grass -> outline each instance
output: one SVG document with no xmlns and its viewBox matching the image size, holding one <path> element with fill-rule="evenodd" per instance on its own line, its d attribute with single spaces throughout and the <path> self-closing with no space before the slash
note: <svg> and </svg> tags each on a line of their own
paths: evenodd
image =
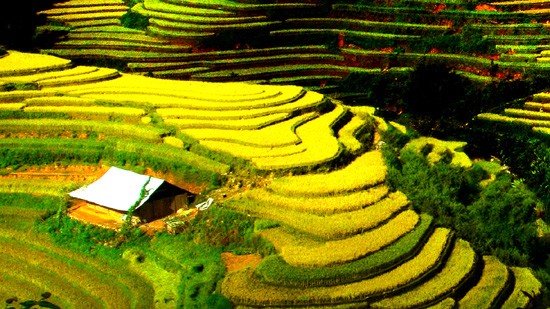
<svg viewBox="0 0 550 309">
<path fill-rule="evenodd" d="M 271 185 L 271 189 L 278 194 L 309 196 L 322 196 L 347 192 L 351 192 L 371 187 L 381 183 L 385 180 L 386 174 L 386 168 L 380 151 L 370 151 L 357 158 L 347 166 L 342 169 L 327 173 L 321 174 L 315 174 L 276 178 Z"/>
<path fill-rule="evenodd" d="M 420 248 L 423 242 L 432 231 L 432 218 L 427 215 L 421 215 L 421 221 L 414 230 L 408 233 L 392 244 L 378 251 L 358 260 L 343 264 L 326 267 L 296 267 L 288 264 L 279 256 L 274 255 L 265 258 L 255 271 L 255 273 L 263 282 L 279 286 L 313 287 L 314 286 L 331 286 L 358 281 L 375 276 L 391 269 L 413 257 Z"/>
</svg>

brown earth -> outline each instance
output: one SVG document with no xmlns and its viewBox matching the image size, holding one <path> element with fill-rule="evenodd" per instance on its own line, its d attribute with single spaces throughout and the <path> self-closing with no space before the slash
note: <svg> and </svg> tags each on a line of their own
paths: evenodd
<svg viewBox="0 0 550 309">
<path fill-rule="evenodd" d="M 241 269 L 248 267 L 255 268 L 259 265 L 262 260 L 262 256 L 255 254 L 240 255 L 236 255 L 231 252 L 223 252 L 221 255 L 224 262 L 226 266 L 226 271 L 229 272 Z"/>
</svg>

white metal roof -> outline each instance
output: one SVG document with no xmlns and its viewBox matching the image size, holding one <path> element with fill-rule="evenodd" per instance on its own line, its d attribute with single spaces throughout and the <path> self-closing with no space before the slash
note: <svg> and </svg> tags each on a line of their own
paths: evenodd
<svg viewBox="0 0 550 309">
<path fill-rule="evenodd" d="M 164 180 L 140 174 L 115 167 L 111 167 L 102 177 L 87 186 L 81 188 L 69 193 L 71 197 L 82 199 L 102 206 L 121 211 L 126 211 L 139 200 L 141 190 L 146 183 L 145 189 L 147 193 L 136 208 L 142 206 L 148 199 L 160 186 Z"/>
</svg>

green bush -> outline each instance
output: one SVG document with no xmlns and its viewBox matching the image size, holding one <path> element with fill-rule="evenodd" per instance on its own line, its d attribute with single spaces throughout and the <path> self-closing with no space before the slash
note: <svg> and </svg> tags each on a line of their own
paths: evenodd
<svg viewBox="0 0 550 309">
<path fill-rule="evenodd" d="M 129 28 L 141 30 L 146 30 L 148 25 L 149 25 L 149 21 L 148 17 L 145 16 L 131 11 L 126 12 L 123 16 L 122 14 L 121 20 L 122 26 Z"/>
<path fill-rule="evenodd" d="M 471 242 L 475 249 L 484 254 L 495 254 L 504 262 L 520 265 L 526 265 L 535 261 L 538 251 L 534 210 L 537 203 L 535 196 L 527 187 L 516 181 L 508 174 L 503 172 L 497 175 L 497 179 L 483 187 L 479 184 L 487 174 L 478 165 L 468 169 L 447 164 L 445 159 L 431 166 L 423 155 L 409 150 L 394 150 L 400 148 L 389 145 L 384 153 L 388 164 L 388 180 L 392 187 L 405 193 L 417 211 L 433 215 L 437 224 L 455 229 L 459 236 Z"/>
</svg>

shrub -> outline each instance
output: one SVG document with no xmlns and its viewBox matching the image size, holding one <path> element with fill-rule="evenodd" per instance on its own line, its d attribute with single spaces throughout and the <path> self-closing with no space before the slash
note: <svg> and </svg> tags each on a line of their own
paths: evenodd
<svg viewBox="0 0 550 309">
<path fill-rule="evenodd" d="M 130 11 L 121 16 L 121 22 L 124 27 L 141 30 L 146 30 L 149 24 L 149 20 L 146 16 Z"/>
</svg>

